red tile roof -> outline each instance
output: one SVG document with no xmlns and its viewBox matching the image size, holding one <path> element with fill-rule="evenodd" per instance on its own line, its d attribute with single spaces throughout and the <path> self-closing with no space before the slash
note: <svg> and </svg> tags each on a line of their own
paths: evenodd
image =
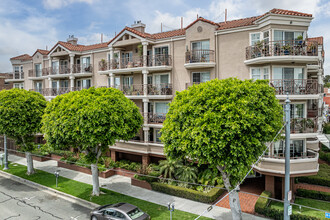
<svg viewBox="0 0 330 220">
<path fill-rule="evenodd" d="M 323 36 L 321 36 L 319 37 L 307 38 L 308 41 L 316 41 L 319 45 L 323 45 Z"/>
<path fill-rule="evenodd" d="M 22 60 L 20 61 L 32 60 L 32 57 L 31 56 L 27 54 L 22 54 L 24 55 L 20 55 L 15 57 L 10 58 L 10 60 Z"/>
<path fill-rule="evenodd" d="M 275 8 L 266 13 L 267 15 L 268 13 L 275 14 L 288 15 L 299 16 L 308 17 L 312 17 L 312 14 L 303 13 L 295 11 L 287 10 L 279 9 L 275 9 Z"/>
<path fill-rule="evenodd" d="M 152 34 L 152 38 L 155 39 L 160 39 L 172 37 L 177 36 L 185 35 L 185 29 L 176 29 L 178 30 L 166 31 L 168 32 L 163 32 Z"/>
<path fill-rule="evenodd" d="M 72 45 L 72 44 L 67 42 L 59 41 L 60 42 L 56 43 L 50 51 L 51 51 L 58 45 L 60 45 L 64 47 L 70 51 L 77 51 L 79 52 L 91 50 L 103 48 L 106 48 L 108 43 L 108 42 L 101 43 L 97 44 L 89 45 L 82 45 L 76 44 L 78 45 Z"/>
<path fill-rule="evenodd" d="M 248 26 L 253 25 L 255 21 L 261 17 L 262 16 L 254 16 L 256 17 L 242 18 L 244 19 L 233 20 L 225 22 L 222 22 L 218 23 L 219 27 L 217 30 L 220 30 L 234 28 Z"/>
<path fill-rule="evenodd" d="M 218 26 L 218 24 L 212 21 L 206 19 L 202 17 L 197 18 L 194 22 L 193 22 L 186 27 L 185 29 L 188 29 L 189 28 L 196 23 L 196 22 L 201 21 L 214 25 Z"/>
<path fill-rule="evenodd" d="M 33 55 L 32 56 L 32 57 L 38 52 L 43 55 L 43 56 L 48 55 L 49 51 L 48 50 L 38 49 L 37 49 Z"/>
</svg>

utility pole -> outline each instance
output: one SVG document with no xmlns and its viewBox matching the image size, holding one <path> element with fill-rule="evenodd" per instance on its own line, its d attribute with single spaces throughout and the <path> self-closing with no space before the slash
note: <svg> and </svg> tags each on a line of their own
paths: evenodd
<svg viewBox="0 0 330 220">
<path fill-rule="evenodd" d="M 4 154 L 5 158 L 4 165 L 4 170 L 10 169 L 8 167 L 8 157 L 7 142 L 7 138 L 5 134 L 4 136 L 4 152 L 5 156 Z"/>
<path fill-rule="evenodd" d="M 290 201 L 288 201 L 292 198 L 289 198 L 290 184 L 290 101 L 287 93 L 286 105 L 285 106 L 285 110 L 286 118 L 285 116 L 286 121 L 285 136 L 285 190 L 284 209 L 284 220 L 288 220 L 290 219 L 290 215 L 289 211 Z"/>
</svg>

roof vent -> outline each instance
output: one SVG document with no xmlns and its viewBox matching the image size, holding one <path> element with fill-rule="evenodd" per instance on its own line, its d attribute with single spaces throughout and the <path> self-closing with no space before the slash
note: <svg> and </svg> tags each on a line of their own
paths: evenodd
<svg viewBox="0 0 330 220">
<path fill-rule="evenodd" d="M 141 20 L 137 21 L 134 21 L 134 24 L 131 25 L 131 29 L 132 28 L 140 32 L 144 33 L 145 31 L 145 29 L 146 25 L 141 22 Z"/>
<path fill-rule="evenodd" d="M 78 39 L 79 38 L 75 38 L 74 35 L 69 35 L 69 39 L 68 37 L 67 42 L 72 44 L 73 45 L 77 45 Z"/>
</svg>

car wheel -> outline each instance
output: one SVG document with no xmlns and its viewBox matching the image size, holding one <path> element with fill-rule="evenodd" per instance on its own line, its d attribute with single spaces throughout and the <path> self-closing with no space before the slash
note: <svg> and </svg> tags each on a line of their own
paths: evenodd
<svg viewBox="0 0 330 220">
<path fill-rule="evenodd" d="M 92 215 L 91 220 L 97 220 L 99 219 L 95 216 L 93 216 Z"/>
</svg>

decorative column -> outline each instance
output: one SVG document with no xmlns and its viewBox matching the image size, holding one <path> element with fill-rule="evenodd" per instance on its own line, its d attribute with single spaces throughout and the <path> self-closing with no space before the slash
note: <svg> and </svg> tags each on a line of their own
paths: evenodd
<svg viewBox="0 0 330 220">
<path fill-rule="evenodd" d="M 318 133 L 322 133 L 323 113 L 322 108 L 323 110 L 323 96 L 324 92 L 323 83 L 324 85 L 323 78 L 323 70 L 320 68 L 319 67 L 318 74 L 318 86 L 319 92 L 318 109 L 318 119 L 317 123 Z"/>
<path fill-rule="evenodd" d="M 48 79 L 49 83 L 49 87 L 51 90 L 52 86 L 52 78 L 49 77 Z"/>
<path fill-rule="evenodd" d="M 114 73 L 110 73 L 109 75 L 110 79 L 110 85 L 109 86 L 113 88 L 115 87 L 114 77 Z"/>
<path fill-rule="evenodd" d="M 144 123 L 145 125 L 148 124 L 148 119 L 149 115 L 147 114 L 149 114 L 148 110 L 148 106 L 149 100 L 148 98 L 143 98 L 143 112 L 144 116 L 143 114 L 144 119 Z"/>
<path fill-rule="evenodd" d="M 113 69 L 113 65 L 112 65 L 114 62 L 114 51 L 113 47 L 110 47 L 110 56 L 109 60 L 110 58 L 109 63 L 109 69 Z"/>
<path fill-rule="evenodd" d="M 70 83 L 71 91 L 75 91 L 74 90 L 75 85 L 74 87 L 74 81 L 75 77 L 74 76 L 70 76 L 69 79 L 70 79 Z"/>
<path fill-rule="evenodd" d="M 143 43 L 142 41 L 143 49 L 143 67 L 147 67 L 147 50 L 148 42 L 144 41 Z"/>
<path fill-rule="evenodd" d="M 149 71 L 147 70 L 142 70 L 143 78 L 143 90 L 144 96 L 147 96 L 148 94 L 148 75 Z"/>
<path fill-rule="evenodd" d="M 149 132 L 150 128 L 148 127 L 143 127 L 144 135 L 144 142 L 147 143 L 149 142 Z"/>
<path fill-rule="evenodd" d="M 75 54 L 70 54 L 72 53 L 69 54 L 70 58 L 70 68 L 71 66 L 70 70 L 70 74 L 73 74 L 74 64 L 74 60 Z"/>
</svg>

